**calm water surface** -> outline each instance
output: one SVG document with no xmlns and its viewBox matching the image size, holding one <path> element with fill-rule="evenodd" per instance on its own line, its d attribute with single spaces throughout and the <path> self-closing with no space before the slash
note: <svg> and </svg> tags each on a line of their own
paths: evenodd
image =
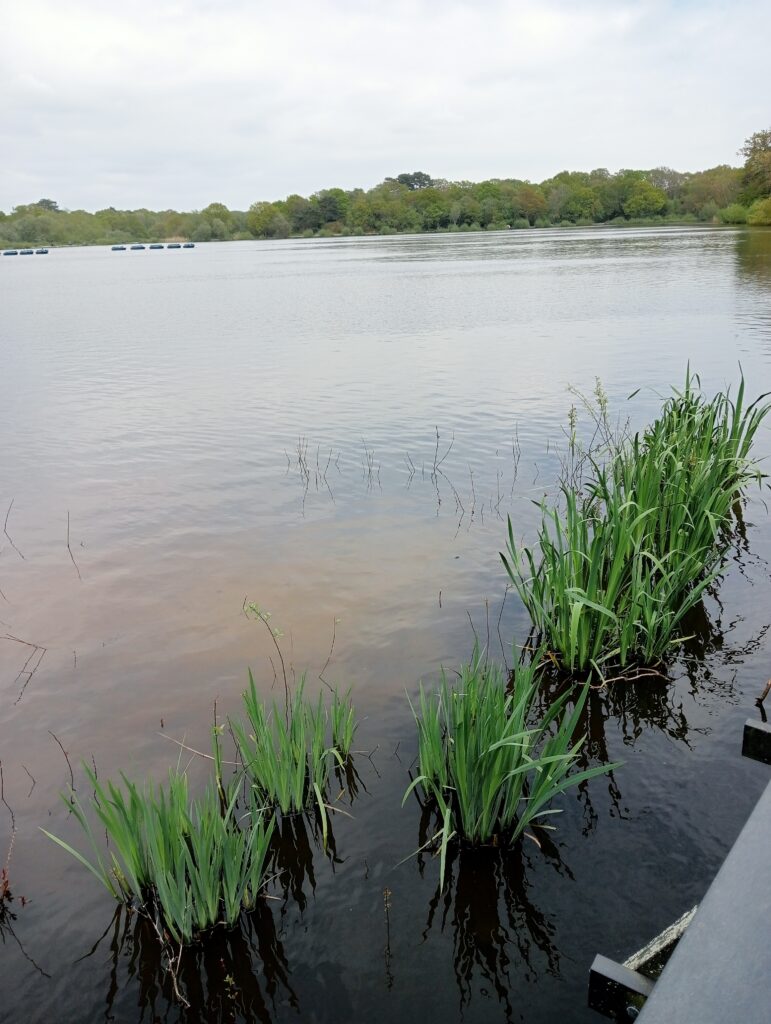
<svg viewBox="0 0 771 1024">
<path fill-rule="evenodd" d="M 438 866 L 431 858 L 402 860 L 422 843 L 419 806 L 399 807 L 417 744 L 405 695 L 469 655 L 475 631 L 501 659 L 528 633 L 521 604 L 506 592 L 500 557 L 508 514 L 518 537 L 533 538 L 537 500 L 553 490 L 573 386 L 588 392 L 600 376 L 616 412 L 640 426 L 692 363 L 709 391 L 736 380 L 741 362 L 751 394 L 771 389 L 771 232 L 703 229 L 552 231 L 197 246 L 194 251 L 118 253 L 96 247 L 0 261 L 0 589 L 0 748 L 4 794 L 18 828 L 8 868 L 17 918 L 2 927 L 0 1019 L 10 1021 L 463 1021 L 588 1022 L 596 1018 L 584 1008 L 588 967 L 596 952 L 623 959 L 700 898 L 768 778 L 767 771 L 738 757 L 742 724 L 767 676 L 771 524 L 758 493 L 748 497 L 745 535 L 670 681 L 594 694 L 587 717 L 591 759 L 622 759 L 624 768 L 565 798 L 552 849 L 455 854 L 447 892 L 437 892 Z M 183 967 L 191 1010 L 177 1009 L 150 936 L 120 913 L 89 876 L 37 831 L 40 826 L 77 838 L 57 793 L 71 781 L 61 742 L 83 792 L 81 761 L 94 759 L 100 774 L 162 775 L 178 754 L 171 737 L 205 748 L 215 699 L 219 714 L 236 713 L 249 665 L 266 695 L 274 688 L 269 638 L 241 613 L 245 597 L 271 611 L 292 670 L 326 678 L 352 687 L 360 717 L 359 789 L 346 817 L 336 817 L 334 853 L 327 857 L 299 821 L 284 839 L 285 870 L 249 933 L 212 943 Z M 0 808 L 0 856 L 5 857 L 12 825 L 6 806 Z M 758 440 L 758 455 L 771 454 L 768 427 Z"/>
</svg>

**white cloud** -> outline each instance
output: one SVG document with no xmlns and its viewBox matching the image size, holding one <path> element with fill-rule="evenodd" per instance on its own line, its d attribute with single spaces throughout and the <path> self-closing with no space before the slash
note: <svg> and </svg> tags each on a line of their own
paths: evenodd
<svg viewBox="0 0 771 1024">
<path fill-rule="evenodd" d="M 288 0 L 284 3 L 184 0 L 175 3 L 29 0 L 13 6 L 6 0 L 0 19 L 0 140 L 4 161 L 0 209 L 47 195 L 70 207 L 135 206 L 195 208 L 216 199 L 244 209 L 251 201 L 332 186 L 370 186 L 387 174 L 419 168 L 450 179 L 513 176 L 541 179 L 563 168 L 671 165 L 685 170 L 732 161 L 744 137 L 768 123 L 765 41 L 771 36 L 771 11 L 766 3 L 705 4 L 592 0 L 583 5 L 533 0 L 472 3 L 394 0 L 389 4 L 335 0 Z"/>
</svg>

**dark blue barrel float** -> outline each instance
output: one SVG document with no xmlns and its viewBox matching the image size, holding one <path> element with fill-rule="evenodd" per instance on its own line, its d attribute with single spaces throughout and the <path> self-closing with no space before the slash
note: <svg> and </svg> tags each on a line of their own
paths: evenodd
<svg viewBox="0 0 771 1024">
<path fill-rule="evenodd" d="M 124 245 L 114 245 L 111 247 L 111 251 L 126 251 L 126 246 Z"/>
<path fill-rule="evenodd" d="M 181 247 L 180 243 L 170 243 L 165 247 L 168 249 L 180 249 Z"/>
</svg>

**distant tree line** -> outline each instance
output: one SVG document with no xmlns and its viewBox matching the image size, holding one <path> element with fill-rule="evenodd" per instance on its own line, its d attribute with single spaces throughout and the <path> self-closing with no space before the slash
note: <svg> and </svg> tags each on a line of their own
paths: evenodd
<svg viewBox="0 0 771 1024">
<path fill-rule="evenodd" d="M 576 172 L 564 171 L 540 183 L 511 179 L 451 182 L 418 171 L 390 177 L 369 190 L 330 188 L 306 197 L 294 194 L 281 201 L 254 203 L 248 211 L 231 210 L 219 202 L 193 212 L 105 209 L 94 212 L 61 210 L 50 198 L 17 207 L 8 215 L 0 211 L 0 245 L 59 245 L 181 240 L 204 241 L 448 231 L 476 231 L 568 225 L 615 224 L 708 223 L 771 225 L 771 129 L 754 133 L 740 150 L 745 159 L 743 167 L 722 165 L 693 174 L 666 169 Z"/>
</svg>

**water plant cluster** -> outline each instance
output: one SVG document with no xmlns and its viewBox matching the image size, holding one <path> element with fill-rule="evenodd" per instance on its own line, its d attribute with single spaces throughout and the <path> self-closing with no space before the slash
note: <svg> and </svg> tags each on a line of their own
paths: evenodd
<svg viewBox="0 0 771 1024">
<path fill-rule="evenodd" d="M 181 947 L 215 926 L 234 927 L 243 913 L 252 910 L 268 879 L 272 861 L 271 841 L 278 816 L 317 810 L 326 844 L 330 786 L 335 763 L 343 767 L 349 759 L 356 725 L 350 698 L 333 691 L 331 702 L 312 702 L 304 695 L 304 679 L 283 709 L 274 701 L 269 709 L 258 699 L 251 672 L 249 689 L 243 694 L 246 720 L 233 719 L 229 723 L 239 758 L 233 779 L 224 780 L 220 725 L 213 728 L 213 778 L 199 799 L 190 799 L 187 774 L 178 767 L 170 771 L 166 786 L 147 782 L 142 788 L 122 774 L 122 786 L 100 782 L 94 770 L 83 765 L 94 794 L 90 807 L 103 827 L 110 843 L 109 859 L 105 859 L 102 845 L 96 838 L 87 813 L 74 792 L 61 797 L 82 828 L 94 853 L 93 862 L 59 837 L 45 833 L 91 871 L 115 898 L 129 903 L 152 922 L 164 943 L 169 939 Z"/>
<path fill-rule="evenodd" d="M 764 476 L 749 455 L 753 440 L 770 407 L 763 396 L 746 406 L 743 378 L 734 399 L 722 392 L 708 400 L 702 393 L 699 378 L 688 373 L 684 388 L 665 402 L 657 419 L 641 433 L 619 443 L 603 466 L 590 459 L 591 474 L 579 483 L 562 483 L 560 504 L 544 504 L 537 542 L 518 551 L 509 517 L 507 551 L 501 558 L 532 620 L 533 629 L 562 669 L 569 673 L 607 675 L 608 669 L 625 671 L 662 662 L 673 647 L 682 641 L 687 616 L 720 572 L 730 540 L 732 516 L 744 486 Z"/>
<path fill-rule="evenodd" d="M 429 843 L 438 843 L 440 852 L 440 886 L 444 880 L 448 844 L 456 835 L 474 844 L 511 844 L 524 834 L 539 842 L 529 829 L 549 827 L 541 819 L 560 812 L 549 806 L 554 798 L 568 788 L 616 768 L 618 764 L 604 764 L 570 774 L 586 739 L 577 730 L 589 690 L 585 683 L 576 699 L 569 688 L 552 702 L 545 713 L 538 713 L 541 682 L 545 667 L 543 651 L 515 667 L 508 678 L 501 667 L 482 658 L 478 646 L 452 685 L 444 673 L 438 691 L 420 690 L 419 713 L 413 708 L 419 739 L 419 773 L 406 792 L 404 799 L 418 786 L 437 809 L 440 827 Z"/>
</svg>

